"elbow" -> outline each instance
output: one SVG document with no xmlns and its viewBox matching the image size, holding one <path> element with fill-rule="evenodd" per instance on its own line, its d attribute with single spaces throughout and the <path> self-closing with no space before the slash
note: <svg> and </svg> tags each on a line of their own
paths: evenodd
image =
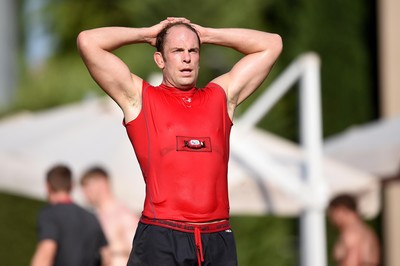
<svg viewBox="0 0 400 266">
<path fill-rule="evenodd" d="M 278 57 L 282 51 L 283 49 L 283 42 L 282 37 L 278 34 L 272 34 L 270 44 L 270 50 Z"/>
<path fill-rule="evenodd" d="M 268 62 L 276 63 L 275 62 L 281 53 L 283 49 L 283 43 L 282 38 L 280 35 L 276 34 L 270 34 L 272 33 L 268 34 L 268 38 L 263 41 L 265 45 L 262 52 L 261 53 L 262 57 Z"/>
<path fill-rule="evenodd" d="M 83 31 L 79 33 L 77 37 L 77 46 L 79 51 L 81 52 L 88 48 L 90 43 L 93 43 L 90 40 L 90 33 L 89 35 L 88 31 Z"/>
<path fill-rule="evenodd" d="M 274 62 L 277 60 L 283 49 L 283 43 L 282 38 L 280 35 L 276 34 L 271 34 L 268 36 L 268 40 L 265 41 L 266 45 L 265 49 L 263 54 L 266 56 L 267 60 L 271 60 Z"/>
</svg>

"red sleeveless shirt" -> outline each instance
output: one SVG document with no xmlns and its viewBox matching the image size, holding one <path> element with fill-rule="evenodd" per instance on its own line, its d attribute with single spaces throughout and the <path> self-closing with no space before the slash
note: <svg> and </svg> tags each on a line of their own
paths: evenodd
<svg viewBox="0 0 400 266">
<path fill-rule="evenodd" d="M 209 83 L 205 88 L 195 88 L 185 91 L 163 85 L 154 87 L 143 81 L 142 108 L 137 118 L 129 122 L 125 126 L 142 171 L 146 186 L 146 196 L 144 206 L 143 215 L 149 218 L 164 219 L 192 222 L 203 222 L 229 218 L 229 211 L 227 177 L 229 154 L 229 139 L 232 122 L 227 112 L 227 101 L 225 91 L 217 84 Z"/>
</svg>

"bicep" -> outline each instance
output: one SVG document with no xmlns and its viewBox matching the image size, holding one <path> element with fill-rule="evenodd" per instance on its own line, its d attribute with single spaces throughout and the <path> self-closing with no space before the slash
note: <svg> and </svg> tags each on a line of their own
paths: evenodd
<svg viewBox="0 0 400 266">
<path fill-rule="evenodd" d="M 90 74 L 97 84 L 112 98 L 120 105 L 124 105 L 126 101 L 134 101 L 138 96 L 138 92 L 141 87 L 141 79 L 137 76 L 131 73 L 127 65 L 118 57 L 111 52 L 102 49 L 98 47 L 92 47 L 85 45 L 85 41 L 83 39 L 78 47 L 83 60 Z"/>
<path fill-rule="evenodd" d="M 252 54 L 244 57 L 237 63 L 234 66 L 228 73 L 220 76 L 212 81 L 213 82 L 219 85 L 224 89 L 227 98 L 228 112 L 231 119 L 237 106 L 252 94 L 261 84 L 265 80 L 273 65 L 259 55 L 257 54 Z"/>
<path fill-rule="evenodd" d="M 282 49 L 281 43 L 279 38 L 276 38 L 275 42 L 272 43 L 268 49 L 246 55 L 234 65 L 232 69 L 226 74 L 216 79 L 215 82 L 225 88 L 229 102 L 232 102 L 238 105 L 248 97 L 258 88 L 268 75 L 276 61 Z"/>
<path fill-rule="evenodd" d="M 361 247 L 362 243 L 360 240 L 359 236 L 355 233 L 348 233 L 343 236 L 343 243 L 345 247 L 345 255 L 342 261 L 342 265 L 349 265 L 347 266 L 356 265 L 360 265 L 361 261 Z"/>
<path fill-rule="evenodd" d="M 34 255 L 31 262 L 31 266 L 47 266 L 53 265 L 53 263 L 55 256 L 57 248 L 57 243 L 53 240 L 49 239 L 45 239 L 40 241 L 37 247 Z"/>
<path fill-rule="evenodd" d="M 276 57 L 268 51 L 264 51 L 254 54 L 248 55 L 241 59 L 232 69 L 229 73 L 228 97 L 236 100 L 237 106 L 242 102 L 248 97 L 258 88 L 268 75 L 271 70 L 276 59 Z"/>
</svg>

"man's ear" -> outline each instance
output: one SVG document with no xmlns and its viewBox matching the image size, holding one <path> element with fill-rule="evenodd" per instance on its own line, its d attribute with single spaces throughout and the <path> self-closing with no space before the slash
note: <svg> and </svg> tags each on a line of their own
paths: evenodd
<svg viewBox="0 0 400 266">
<path fill-rule="evenodd" d="M 163 69 L 165 67 L 164 58 L 163 60 L 163 55 L 159 52 L 155 52 L 154 55 L 154 60 L 157 65 L 160 69 Z"/>
</svg>

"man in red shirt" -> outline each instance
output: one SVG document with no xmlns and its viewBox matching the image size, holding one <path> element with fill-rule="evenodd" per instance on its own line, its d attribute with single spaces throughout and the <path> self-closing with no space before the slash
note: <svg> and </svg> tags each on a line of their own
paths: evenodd
<svg viewBox="0 0 400 266">
<path fill-rule="evenodd" d="M 279 35 L 249 29 L 229 28 L 221 29 L 201 27 L 184 18 L 168 18 L 155 25 L 147 28 L 106 27 L 83 31 L 78 35 L 78 47 L 82 57 L 90 73 L 99 86 L 120 106 L 124 114 L 124 122 L 141 168 L 146 185 L 146 197 L 141 219 L 133 243 L 133 248 L 128 265 L 191 265 L 212 263 L 214 265 L 237 265 L 236 250 L 233 236 L 229 224 L 229 207 L 227 185 L 227 168 L 229 156 L 229 137 L 235 108 L 256 90 L 267 76 L 282 50 L 282 42 Z M 162 85 L 153 86 L 131 72 L 125 63 L 111 52 L 120 47 L 138 43 L 147 43 L 158 48 L 154 55 L 154 61 L 161 70 L 163 75 Z M 200 44 L 212 44 L 231 48 L 245 55 L 228 72 L 214 79 L 203 88 L 196 87 L 199 72 L 200 52 Z"/>
</svg>

